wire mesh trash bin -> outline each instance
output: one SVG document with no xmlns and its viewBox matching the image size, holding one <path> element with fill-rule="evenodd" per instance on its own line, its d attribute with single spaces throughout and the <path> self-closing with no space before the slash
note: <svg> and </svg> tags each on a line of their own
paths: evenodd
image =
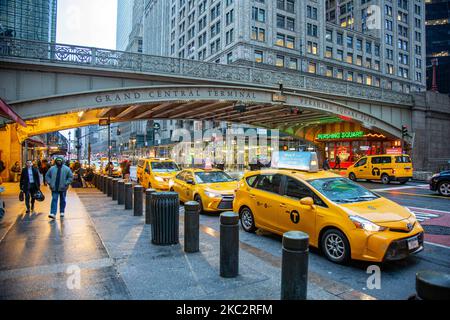
<svg viewBox="0 0 450 320">
<path fill-rule="evenodd" d="M 151 198 L 152 229 L 152 243 L 158 245 L 171 245 L 179 243 L 179 198 L 177 193 L 173 192 L 159 192 L 153 194 Z"/>
</svg>

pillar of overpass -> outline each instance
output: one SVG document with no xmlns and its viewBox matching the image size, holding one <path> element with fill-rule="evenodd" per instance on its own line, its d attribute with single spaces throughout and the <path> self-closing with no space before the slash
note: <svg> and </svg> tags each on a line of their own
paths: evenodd
<svg viewBox="0 0 450 320">
<path fill-rule="evenodd" d="M 0 159 L 3 161 L 6 168 L 0 175 L 3 181 L 9 181 L 11 173 L 10 169 L 17 160 L 22 165 L 21 156 L 22 158 L 21 145 L 17 133 L 17 124 L 10 124 L 0 128 Z"/>
</svg>

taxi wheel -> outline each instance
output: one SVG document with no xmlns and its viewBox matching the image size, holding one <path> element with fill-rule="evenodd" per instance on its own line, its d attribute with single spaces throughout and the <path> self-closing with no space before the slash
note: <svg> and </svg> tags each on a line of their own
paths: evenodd
<svg viewBox="0 0 450 320">
<path fill-rule="evenodd" d="M 356 181 L 357 180 L 356 176 L 353 172 L 349 174 L 349 179 L 353 181 Z"/>
<path fill-rule="evenodd" d="M 199 195 L 197 195 L 194 197 L 194 201 L 195 201 L 199 203 L 199 212 L 202 213 L 203 213 L 203 206 L 201 198 Z"/>
<path fill-rule="evenodd" d="M 241 209 L 240 214 L 240 221 L 244 231 L 251 233 L 254 233 L 257 229 L 255 225 L 254 218 L 252 211 L 247 207 L 245 207 Z"/>
<path fill-rule="evenodd" d="M 438 185 L 438 191 L 440 195 L 445 196 L 450 196 L 450 182 L 444 181 Z"/>
<path fill-rule="evenodd" d="M 347 263 L 350 259 L 350 246 L 348 241 L 346 237 L 340 230 L 334 229 L 330 229 L 323 234 L 321 243 L 322 249 L 327 258 L 331 261 L 336 263 L 343 264 Z"/>
<path fill-rule="evenodd" d="M 387 174 L 383 174 L 381 177 L 381 182 L 384 184 L 388 184 L 390 183 L 390 179 L 388 175 Z"/>
</svg>

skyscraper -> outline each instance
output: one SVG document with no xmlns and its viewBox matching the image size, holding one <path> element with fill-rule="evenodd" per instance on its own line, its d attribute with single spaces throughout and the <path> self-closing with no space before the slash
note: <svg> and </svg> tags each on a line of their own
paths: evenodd
<svg viewBox="0 0 450 320">
<path fill-rule="evenodd" d="M 428 88 L 431 89 L 432 83 L 432 59 L 437 59 L 437 69 L 436 76 L 438 91 L 442 93 L 450 93 L 450 11 L 450 0 L 430 0 L 426 2 L 426 29 L 427 41 L 426 46 L 427 50 L 427 80 Z"/>
<path fill-rule="evenodd" d="M 57 0 L 35 0 L 31 1 L 15 0 L 0 0 L 0 35 L 10 37 L 31 40 L 35 40 L 49 42 L 56 42 L 57 7 Z"/>
<path fill-rule="evenodd" d="M 126 51 L 129 41 L 129 37 L 133 27 L 132 23 L 133 15 L 133 6 L 134 0 L 117 0 L 117 18 L 116 41 L 116 50 Z"/>
</svg>

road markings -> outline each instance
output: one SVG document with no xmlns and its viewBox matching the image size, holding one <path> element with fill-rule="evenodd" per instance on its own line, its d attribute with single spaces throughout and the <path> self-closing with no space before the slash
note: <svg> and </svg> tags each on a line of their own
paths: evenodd
<svg viewBox="0 0 450 320">
<path fill-rule="evenodd" d="M 412 207 L 408 206 L 407 208 L 411 210 L 416 216 L 416 218 L 419 222 L 423 222 L 430 219 L 439 218 L 443 213 L 448 214 L 449 212 L 434 210 L 430 210 L 423 208 Z"/>
<path fill-rule="evenodd" d="M 371 189 L 371 191 L 386 191 L 401 190 L 406 189 L 419 188 L 424 189 L 422 188 L 429 186 L 427 185 L 415 185 L 413 186 L 403 186 L 387 188 Z"/>
<path fill-rule="evenodd" d="M 414 211 L 425 213 L 442 214 L 450 214 L 450 211 L 436 210 L 437 209 L 422 208 L 418 207 L 408 206 L 408 208 Z"/>
<path fill-rule="evenodd" d="M 444 245 L 431 242 L 425 241 L 424 243 L 428 245 L 436 246 L 441 248 L 450 249 L 450 246 L 446 246 Z"/>
<path fill-rule="evenodd" d="M 403 195 L 419 197 L 423 197 L 436 198 L 446 200 L 450 200 L 450 198 L 448 198 L 436 195 L 432 195 L 418 194 L 412 193 L 400 192 L 396 191 L 391 193 L 393 195 Z M 388 191 L 377 191 L 380 192 L 390 192 Z M 374 191 L 376 190 L 371 190 Z"/>
</svg>

